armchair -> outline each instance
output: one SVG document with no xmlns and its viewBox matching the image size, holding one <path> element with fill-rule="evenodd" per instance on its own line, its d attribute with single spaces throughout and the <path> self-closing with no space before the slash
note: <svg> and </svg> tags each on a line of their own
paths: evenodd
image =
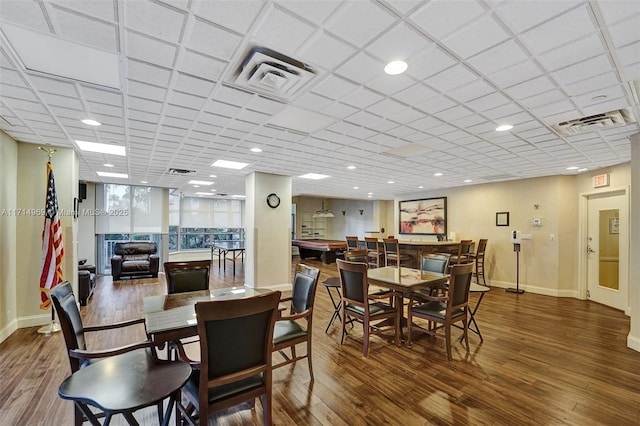
<svg viewBox="0 0 640 426">
<path fill-rule="evenodd" d="M 115 244 L 114 251 L 114 255 L 111 259 L 113 281 L 119 280 L 124 276 L 133 276 L 150 275 L 154 278 L 158 277 L 159 263 L 159 257 L 157 254 L 157 246 L 155 242 L 121 242 Z"/>
</svg>

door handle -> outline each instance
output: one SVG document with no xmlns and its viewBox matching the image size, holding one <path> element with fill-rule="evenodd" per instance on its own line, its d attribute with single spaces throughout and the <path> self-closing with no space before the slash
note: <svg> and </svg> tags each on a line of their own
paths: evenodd
<svg viewBox="0 0 640 426">
<path fill-rule="evenodd" d="M 588 245 L 587 248 L 587 254 L 595 253 L 596 251 L 591 248 L 592 247 Z"/>
</svg>

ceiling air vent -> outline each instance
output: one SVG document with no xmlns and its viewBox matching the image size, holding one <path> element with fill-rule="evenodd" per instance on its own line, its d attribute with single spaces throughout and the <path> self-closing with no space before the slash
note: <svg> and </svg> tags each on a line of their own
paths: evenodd
<svg viewBox="0 0 640 426">
<path fill-rule="evenodd" d="M 596 131 L 607 128 L 620 126 L 632 123 L 636 121 L 629 109 L 621 109 L 585 117 L 579 119 L 562 122 L 553 126 L 561 135 L 568 136 L 589 131 Z"/>
<path fill-rule="evenodd" d="M 275 96 L 286 99 L 290 98 L 307 84 L 315 74 L 314 70 L 301 62 L 264 47 L 254 47 L 249 53 L 238 70 L 238 74 L 234 82 L 235 84 L 252 91 Z"/>
<path fill-rule="evenodd" d="M 194 170 L 180 169 L 174 168 L 170 168 L 169 170 L 169 174 L 180 175 L 191 175 L 196 173 L 196 171 Z"/>
</svg>

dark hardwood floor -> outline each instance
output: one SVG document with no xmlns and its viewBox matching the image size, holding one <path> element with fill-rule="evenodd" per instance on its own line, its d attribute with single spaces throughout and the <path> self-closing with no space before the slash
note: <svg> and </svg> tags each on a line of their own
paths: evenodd
<svg viewBox="0 0 640 426">
<path fill-rule="evenodd" d="M 311 385 L 306 361 L 275 370 L 273 388 L 274 396 L 273 419 L 279 425 L 588 425 L 640 425 L 640 354 L 625 347 L 630 321 L 622 312 L 591 302 L 531 294 L 515 295 L 496 288 L 487 293 L 477 316 L 484 338 L 483 344 L 474 333 L 470 336 L 471 354 L 465 354 L 464 346 L 457 342 L 453 349 L 453 362 L 447 362 L 444 340 L 422 337 L 410 347 L 396 347 L 383 337 L 373 336 L 368 358 L 362 358 L 362 329 L 356 325 L 341 347 L 338 322 L 325 334 L 324 330 L 333 309 L 324 287 L 319 286 L 316 301 L 313 354 L 315 382 Z M 0 345 L 0 425 L 72 425 L 72 404 L 57 397 L 57 387 L 70 372 L 61 333 L 48 336 L 37 334 L 37 328 L 19 329 Z M 82 309 L 85 324 L 103 324 L 140 317 L 142 296 L 165 293 L 164 280 L 144 279 L 112 283 L 111 277 L 101 277 L 95 293 L 87 307 Z M 255 409 L 240 407 L 210 418 L 209 424 L 242 425 L 261 424 L 261 408 L 258 402 Z M 89 336 L 89 348 L 112 347 L 144 338 L 144 328 L 138 327 L 125 332 L 107 332 Z M 238 274 L 233 280 L 229 268 L 225 275 L 213 266 L 211 288 L 243 284 L 243 267 L 239 262 Z M 136 418 L 144 425 L 158 424 L 152 407 L 136 413 Z M 321 269 L 321 281 L 336 274 L 336 264 L 325 265 L 318 261 L 305 260 Z M 112 424 L 126 424 L 120 416 Z"/>
</svg>

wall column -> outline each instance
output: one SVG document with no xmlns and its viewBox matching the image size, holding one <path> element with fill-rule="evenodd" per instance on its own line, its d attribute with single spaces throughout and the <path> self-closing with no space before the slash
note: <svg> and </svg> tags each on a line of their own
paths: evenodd
<svg viewBox="0 0 640 426">
<path fill-rule="evenodd" d="M 291 286 L 291 266 L 292 260 L 291 247 L 291 226 L 292 202 L 291 177 L 255 172 L 247 176 L 245 183 L 246 191 L 245 214 L 246 236 L 245 284 L 250 287 L 260 288 L 265 287 L 273 289 L 289 290 Z M 280 199 L 280 205 L 274 209 L 267 204 L 267 195 L 275 193 Z"/>
<path fill-rule="evenodd" d="M 640 352 L 640 133 L 636 133 L 630 137 L 631 155 L 631 184 L 629 226 L 630 237 L 629 258 L 629 295 L 630 317 L 630 332 L 627 339 L 627 343 L 628 347 Z"/>
</svg>

